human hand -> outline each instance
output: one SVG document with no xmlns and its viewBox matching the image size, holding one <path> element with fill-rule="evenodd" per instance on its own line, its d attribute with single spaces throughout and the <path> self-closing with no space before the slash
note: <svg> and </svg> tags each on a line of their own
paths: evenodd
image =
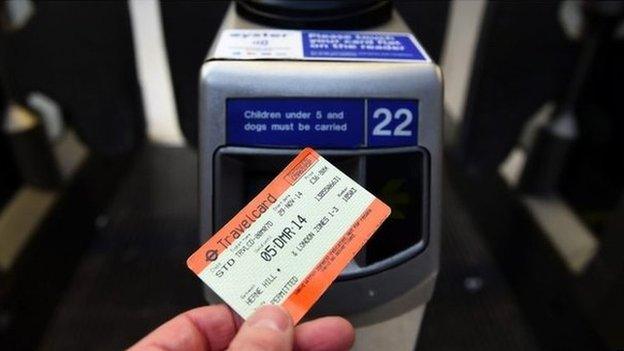
<svg viewBox="0 0 624 351">
<path fill-rule="evenodd" d="M 177 316 L 156 329 L 129 349 L 129 351 L 161 350 L 176 351 L 216 350 L 247 351 L 288 351 L 292 350 L 307 351 L 338 351 L 347 350 L 352 346 L 354 339 L 354 330 L 349 322 L 339 317 L 326 317 L 303 323 L 294 328 L 291 317 L 280 307 L 268 305 L 261 308 L 244 323 L 226 305 L 215 305 L 193 309 Z"/>
</svg>

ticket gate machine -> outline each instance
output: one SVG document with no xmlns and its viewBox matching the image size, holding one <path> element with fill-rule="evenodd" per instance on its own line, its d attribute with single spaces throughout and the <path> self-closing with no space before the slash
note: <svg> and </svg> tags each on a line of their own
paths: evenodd
<svg viewBox="0 0 624 351">
<path fill-rule="evenodd" d="M 205 241 L 234 215 L 252 198 L 304 147 L 311 146 L 392 208 L 392 214 L 321 299 L 308 315 L 337 314 L 350 318 L 357 324 L 372 324 L 394 318 L 425 304 L 431 298 L 438 269 L 442 157 L 442 79 L 440 70 L 411 36 L 410 31 L 398 14 L 390 7 L 386 18 L 363 31 L 342 31 L 313 30 L 314 22 L 307 22 L 306 31 L 282 30 L 285 24 L 292 26 L 299 22 L 281 22 L 270 17 L 261 19 L 273 9 L 264 1 L 244 1 L 230 7 L 214 44 L 201 68 L 199 137 L 200 221 L 201 242 Z M 304 2 L 313 7 L 332 2 L 295 1 L 296 13 L 315 11 L 297 8 Z M 388 1 L 347 1 L 351 7 L 358 3 L 388 6 Z M 283 17 L 291 1 L 272 2 L 285 4 L 278 14 Z M 207 292 L 209 302 L 219 301 L 218 297 Z M 345 28 L 344 23 L 337 23 L 336 28 Z"/>
</svg>

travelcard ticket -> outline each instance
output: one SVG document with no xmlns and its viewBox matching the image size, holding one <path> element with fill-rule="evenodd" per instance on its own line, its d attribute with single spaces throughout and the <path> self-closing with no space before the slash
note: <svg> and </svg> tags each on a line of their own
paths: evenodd
<svg viewBox="0 0 624 351">
<path fill-rule="evenodd" d="M 327 289 L 389 215 L 391 211 L 389 207 L 310 148 L 306 148 L 264 189 L 248 204 L 194 253 L 187 259 L 187 265 L 211 289 L 235 311 L 245 319 L 261 306 L 267 304 L 281 305 L 290 313 L 294 322 L 298 322 Z"/>
</svg>

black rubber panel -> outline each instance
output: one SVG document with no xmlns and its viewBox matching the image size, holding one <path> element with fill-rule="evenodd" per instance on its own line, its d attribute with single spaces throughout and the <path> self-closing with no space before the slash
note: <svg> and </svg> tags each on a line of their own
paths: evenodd
<svg viewBox="0 0 624 351">
<path fill-rule="evenodd" d="M 4 134 L 0 134 L 0 164 L 3 165 L 0 169 L 0 208 L 11 199 L 15 192 L 23 182 L 17 168 L 16 161 L 7 136 Z"/>
<path fill-rule="evenodd" d="M 204 1 L 192 2 L 160 1 L 165 41 L 175 96 L 180 126 L 187 142 L 194 146 L 197 146 L 198 112 L 198 91 L 199 71 L 229 5 L 229 1 Z"/>
<path fill-rule="evenodd" d="M 40 92 L 60 103 L 67 124 L 71 125 L 92 151 L 107 155 L 115 155 L 128 152 L 142 143 L 144 135 L 144 123 L 140 90 L 135 67 L 133 40 L 127 2 L 95 1 L 74 2 L 70 1 L 49 2 L 37 1 L 32 2 L 35 8 L 34 15 L 25 27 L 8 35 L 0 50 L 6 50 L 7 69 L 12 73 L 18 93 L 22 96 L 34 91 Z"/>
<path fill-rule="evenodd" d="M 273 27 L 283 28 L 310 29 L 360 29 L 383 24 L 390 19 L 392 11 L 392 3 L 388 0 L 349 0 L 327 1 L 313 1 L 305 0 L 301 1 L 285 0 L 242 0 L 236 2 L 236 9 L 238 14 L 251 21 Z"/>
<path fill-rule="evenodd" d="M 0 208 L 2 208 L 12 197 L 15 192 L 23 182 L 19 173 L 13 150 L 10 145 L 9 137 L 4 133 L 0 133 L 0 165 L 3 165 L 0 168 Z M 0 125 L 4 125 L 4 122 L 7 100 L 4 92 L 0 90 L 0 111 L 4 112 L 0 116 Z"/>
<path fill-rule="evenodd" d="M 556 99 L 564 93 L 566 85 L 571 75 L 578 50 L 578 44 L 570 41 L 566 38 L 559 20 L 559 1 L 542 2 L 539 7 L 529 2 L 488 2 L 486 8 L 468 89 L 464 118 L 457 152 L 461 157 L 463 163 L 473 171 L 493 175 L 515 145 L 527 120 L 548 101 Z"/>
<path fill-rule="evenodd" d="M 37 124 L 26 130 L 15 133 L 7 134 L 11 149 L 22 178 L 25 183 L 44 189 L 50 189 L 59 188 L 61 181 L 61 176 L 56 163 L 52 149 L 45 131 L 45 126 L 37 120 Z"/>
</svg>

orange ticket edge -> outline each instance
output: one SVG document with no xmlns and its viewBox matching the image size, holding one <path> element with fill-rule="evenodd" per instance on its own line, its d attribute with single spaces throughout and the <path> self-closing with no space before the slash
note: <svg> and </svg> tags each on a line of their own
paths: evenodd
<svg viewBox="0 0 624 351">
<path fill-rule="evenodd" d="M 355 256 L 391 213 L 391 209 L 379 199 L 375 198 L 354 224 L 349 228 L 337 243 L 320 262 L 297 289 L 281 304 L 290 314 L 295 324 L 299 322 L 303 317 L 329 287 L 338 276 Z M 346 244 L 340 253 L 336 255 L 335 259 L 327 265 L 324 270 L 319 269 L 325 258 L 331 255 L 334 250 L 345 235 L 351 235 L 355 238 Z M 366 217 L 362 218 L 367 213 Z"/>
<path fill-rule="evenodd" d="M 312 148 L 305 148 L 252 200 L 205 243 L 187 259 L 187 265 L 195 274 L 199 275 L 223 251 L 240 237 L 246 228 L 241 226 L 245 220 L 248 225 L 254 218 L 254 214 L 260 214 L 259 209 L 264 207 L 266 212 L 269 206 L 274 202 L 304 174 L 307 169 L 315 163 L 319 156 Z M 237 233 L 239 236 L 233 236 L 232 233 Z M 269 200 L 274 198 L 273 202 Z"/>
</svg>

